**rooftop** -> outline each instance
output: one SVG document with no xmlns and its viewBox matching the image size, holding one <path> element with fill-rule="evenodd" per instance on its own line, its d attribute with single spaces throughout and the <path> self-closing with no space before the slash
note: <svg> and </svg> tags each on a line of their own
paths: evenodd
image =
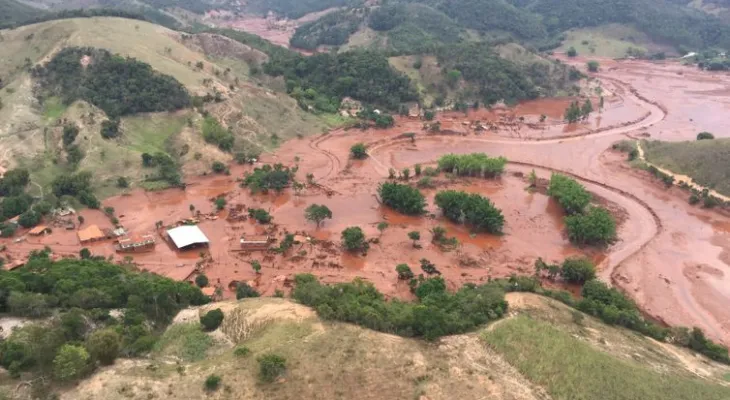
<svg viewBox="0 0 730 400">
<path fill-rule="evenodd" d="M 209 240 L 201 230 L 195 225 L 184 225 L 166 231 L 168 235 L 178 249 L 197 244 L 208 244 Z"/>
<path fill-rule="evenodd" d="M 77 233 L 80 241 L 83 242 L 93 240 L 97 240 L 105 238 L 106 236 L 99 228 L 99 227 L 95 225 L 91 225 L 86 228 L 78 231 Z"/>
</svg>

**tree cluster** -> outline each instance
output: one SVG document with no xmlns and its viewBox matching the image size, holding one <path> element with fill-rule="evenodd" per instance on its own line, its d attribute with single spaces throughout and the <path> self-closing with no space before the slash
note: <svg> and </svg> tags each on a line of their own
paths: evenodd
<svg viewBox="0 0 730 400">
<path fill-rule="evenodd" d="M 560 174 L 552 174 L 548 190 L 548 194 L 557 200 L 566 213 L 565 222 L 570 240 L 576 244 L 598 245 L 607 244 L 616 239 L 616 223 L 614 218 L 606 208 L 595 206 L 589 206 L 591 195 L 583 186 L 574 179 Z"/>
<path fill-rule="evenodd" d="M 145 153 L 141 154 L 142 165 L 147 168 L 152 168 L 157 167 L 159 172 L 155 175 L 149 176 L 145 180 L 149 182 L 159 181 L 163 181 L 173 186 L 178 186 L 182 185 L 182 176 L 180 172 L 178 163 L 171 157 L 167 154 L 162 152 L 157 152 L 153 154 Z"/>
<path fill-rule="evenodd" d="M 593 107 L 590 99 L 586 99 L 586 100 L 581 107 L 577 100 L 572 102 L 565 111 L 564 116 L 565 121 L 569 123 L 575 123 L 581 120 L 586 120 L 593 111 Z"/>
<path fill-rule="evenodd" d="M 310 57 L 300 56 L 274 57 L 263 67 L 266 73 L 273 76 L 283 76 L 286 82 L 288 94 L 306 93 L 309 89 L 313 90 L 312 95 L 316 102 L 317 97 L 324 96 L 324 103 L 335 97 L 339 108 L 339 100 L 347 96 L 371 104 L 393 110 L 403 103 L 417 100 L 418 96 L 408 77 L 391 67 L 385 55 L 375 51 L 356 50 L 339 53 L 319 53 Z M 310 104 L 303 105 L 308 109 Z"/>
<path fill-rule="evenodd" d="M 501 233 L 504 225 L 504 218 L 501 211 L 493 205 L 489 199 L 478 194 L 471 194 L 460 191 L 450 190 L 438 192 L 435 197 L 435 203 L 441 210 L 445 217 L 454 222 L 468 225 L 475 232 Z"/>
<path fill-rule="evenodd" d="M 537 277 L 546 274 L 548 279 L 554 280 L 559 275 L 565 282 L 578 284 L 582 284 L 587 281 L 595 278 L 595 267 L 589 259 L 585 258 L 567 258 L 561 265 L 545 263 L 540 257 L 535 264 L 535 270 Z"/>
<path fill-rule="evenodd" d="M 291 47 L 309 50 L 316 50 L 320 45 L 337 46 L 345 44 L 351 35 L 357 31 L 363 19 L 362 10 L 354 9 L 348 9 L 330 13 L 314 21 L 303 24 L 297 28 L 290 41 Z"/>
<path fill-rule="evenodd" d="M 90 208 L 97 209 L 100 207 L 100 202 L 93 193 L 91 182 L 92 174 L 87 171 L 83 171 L 76 174 L 68 174 L 60 175 L 52 181 L 51 185 L 53 193 L 56 197 L 69 196 L 76 197 L 82 203 Z"/>
<path fill-rule="evenodd" d="M 502 174 L 507 161 L 505 157 L 498 157 L 492 158 L 483 153 L 472 153 L 463 155 L 451 154 L 447 154 L 439 158 L 438 162 L 438 166 L 441 171 L 450 172 L 459 176 L 467 176 L 487 178 L 493 178 Z"/>
<path fill-rule="evenodd" d="M 345 250 L 352 252 L 361 251 L 365 251 L 370 247 L 367 241 L 364 233 L 360 227 L 349 227 L 344 230 L 341 233 L 342 244 Z"/>
<path fill-rule="evenodd" d="M 183 282 L 177 282 L 154 274 L 133 272 L 126 268 L 94 258 L 82 260 L 67 259 L 56 262 L 50 260 L 48 250 L 33 253 L 24 267 L 0 273 L 0 310 L 11 315 L 34 318 L 48 317 L 45 323 L 32 323 L 14 331 L 7 340 L 0 343 L 0 364 L 14 375 L 28 371 L 63 381 L 75 379 L 92 370 L 97 363 L 111 364 L 118 355 L 134 356 L 149 351 L 160 333 L 179 310 L 190 305 L 204 304 L 208 300 L 198 288 Z M 116 319 L 109 315 L 111 309 L 124 309 L 123 317 Z"/>
<path fill-rule="evenodd" d="M 588 205 L 591 199 L 591 194 L 579 183 L 574 179 L 564 175 L 553 173 L 547 191 L 548 195 L 556 199 L 567 214 L 573 214 L 582 213 Z"/>
<path fill-rule="evenodd" d="M 256 167 L 252 173 L 247 173 L 241 185 L 249 188 L 253 194 L 258 192 L 267 193 L 270 189 L 279 192 L 290 185 L 294 178 L 297 168 L 284 167 L 282 164 L 278 163 L 273 165 L 266 164 L 261 167 Z"/>
<path fill-rule="evenodd" d="M 296 285 L 291 296 L 301 303 L 315 308 L 321 318 L 353 323 L 376 330 L 408 337 L 423 337 L 431 341 L 445 335 L 467 332 L 486 322 L 500 318 L 507 311 L 507 303 L 504 298 L 504 292 L 498 285 L 490 283 L 478 286 L 473 284 L 465 285 L 455 293 L 447 293 L 445 283 L 441 277 L 422 279 L 417 282 L 415 290 L 418 299 L 415 303 L 401 302 L 397 300 L 386 301 L 384 296 L 371 284 L 358 279 L 350 283 L 323 285 L 313 275 L 306 274 L 294 276 Z"/>
<path fill-rule="evenodd" d="M 32 75 L 39 82 L 41 90 L 37 93 L 41 99 L 47 96 L 58 96 L 66 105 L 78 99 L 84 100 L 102 109 L 111 119 L 126 115 L 145 112 L 173 111 L 190 106 L 190 96 L 182 85 L 172 77 L 154 71 L 150 65 L 131 58 L 125 58 L 102 49 L 91 48 L 69 47 L 58 52 L 48 63 L 33 68 Z M 79 61 L 88 56 L 91 62 L 86 67 Z"/>
<path fill-rule="evenodd" d="M 221 150 L 229 152 L 233 149 L 234 141 L 234 137 L 231 131 L 222 126 L 215 117 L 209 115 L 204 118 L 202 128 L 203 139 L 208 143 L 217 145 Z"/>
<path fill-rule="evenodd" d="M 382 203 L 401 213 L 408 215 L 419 215 L 425 213 L 426 201 L 424 195 L 417 189 L 407 185 L 393 182 L 386 182 L 379 185 L 378 190 L 378 194 Z"/>
</svg>

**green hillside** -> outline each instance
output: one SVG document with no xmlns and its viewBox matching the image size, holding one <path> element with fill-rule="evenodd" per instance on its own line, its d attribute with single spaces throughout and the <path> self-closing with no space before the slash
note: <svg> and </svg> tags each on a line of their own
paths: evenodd
<svg viewBox="0 0 730 400">
<path fill-rule="evenodd" d="M 30 19 L 42 15 L 43 11 L 29 6 L 14 0 L 0 0 L 0 26 L 4 26 L 11 23 Z"/>
<path fill-rule="evenodd" d="M 647 161 L 676 173 L 688 176 L 701 185 L 715 190 L 722 194 L 730 196 L 730 139 L 715 139 L 713 140 L 702 140 L 687 142 L 674 142 L 646 141 L 642 142 L 642 146 L 645 150 L 645 154 Z"/>
</svg>

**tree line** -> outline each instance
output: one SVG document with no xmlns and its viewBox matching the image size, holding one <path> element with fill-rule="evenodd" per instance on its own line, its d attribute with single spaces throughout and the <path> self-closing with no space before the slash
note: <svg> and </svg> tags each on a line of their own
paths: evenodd
<svg viewBox="0 0 730 400">
<path fill-rule="evenodd" d="M 154 274 L 137 272 L 92 256 L 87 251 L 83 255 L 86 259 L 67 259 L 55 262 L 50 259 L 50 249 L 32 253 L 26 265 L 13 271 L 0 271 L 0 310 L 11 315 L 46 319 L 20 327 L 0 344 L 0 364 L 16 377 L 25 371 L 55 381 L 70 381 L 90 373 L 98 365 L 112 364 L 117 356 L 136 356 L 149 352 L 160 334 L 178 311 L 186 306 L 205 304 L 208 300 L 198 288 L 187 283 L 174 281 Z M 121 316 L 111 316 L 110 310 L 124 309 Z"/>
<path fill-rule="evenodd" d="M 599 206 L 593 206 L 589 204 L 592 196 L 583 186 L 574 179 L 564 175 L 553 173 L 546 193 L 556 199 L 567 215 L 564 219 L 570 240 L 576 244 L 599 245 L 607 245 L 616 239 L 616 223 L 614 218 L 607 209 Z"/>
</svg>

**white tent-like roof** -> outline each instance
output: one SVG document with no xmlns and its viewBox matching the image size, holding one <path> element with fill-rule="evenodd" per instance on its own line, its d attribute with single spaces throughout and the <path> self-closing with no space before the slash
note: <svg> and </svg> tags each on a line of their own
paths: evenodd
<svg viewBox="0 0 730 400">
<path fill-rule="evenodd" d="M 197 244 L 208 244 L 209 240 L 201 230 L 196 225 L 184 225 L 166 231 L 168 235 L 178 249 Z"/>
</svg>

